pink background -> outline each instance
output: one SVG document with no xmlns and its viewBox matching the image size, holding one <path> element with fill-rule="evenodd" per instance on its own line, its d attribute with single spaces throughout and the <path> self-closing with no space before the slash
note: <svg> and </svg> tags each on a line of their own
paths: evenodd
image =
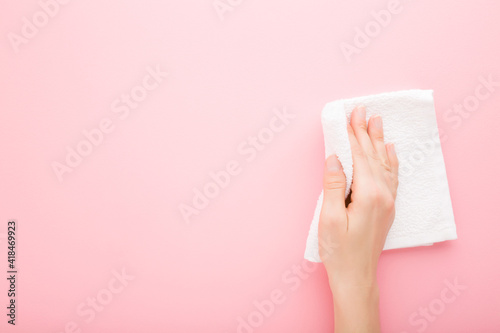
<svg viewBox="0 0 500 333">
<path fill-rule="evenodd" d="M 257 327 L 239 332 L 333 332 L 333 308 L 325 272 L 319 264 L 313 273 L 292 272 L 293 265 L 302 265 L 305 240 L 321 184 L 324 148 L 319 114 L 324 104 L 335 99 L 414 88 L 433 89 L 438 122 L 447 139 L 442 142 L 459 239 L 428 247 L 384 252 L 379 267 L 383 332 L 500 332 L 500 246 L 498 154 L 500 86 L 472 112 L 462 116 L 460 125 L 444 118 L 446 111 L 473 94 L 481 76 L 500 80 L 499 1 L 401 1 L 390 23 L 348 62 L 339 49 L 342 42 L 353 44 L 356 26 L 362 29 L 373 19 L 369 12 L 387 9 L 389 1 L 239 1 L 220 19 L 211 1 L 75 1 L 60 6 L 59 12 L 15 53 L 7 34 L 20 34 L 24 17 L 30 18 L 41 9 L 36 0 L 2 2 L 0 13 L 0 150 L 2 161 L 0 165 L 0 269 L 1 332 L 66 332 L 98 332 L 238 332 L 238 318 L 253 316 Z M 232 159 L 237 161 L 242 171 L 187 225 L 178 207 L 192 202 L 194 191 L 211 181 L 210 172 L 222 170 Z M 104 117 L 112 120 L 115 129 L 59 183 L 50 163 L 64 163 L 67 147 L 75 148 L 84 138 L 81 131 L 96 128 Z M 18 220 L 18 288 L 17 326 L 7 325 L 6 232 L 8 219 Z M 112 102 L 142 82 L 148 67 L 158 65 L 170 75 L 124 120 L 111 111 Z M 248 163 L 237 147 L 269 126 L 275 108 L 285 108 L 296 117 Z M 283 292 L 281 303 L 259 324 L 254 301 L 266 303 L 275 288 Z M 92 320 L 77 313 L 78 306 L 97 296 L 107 302 Z M 455 279 L 467 288 L 442 309 L 441 292 Z M 107 290 L 122 267 L 133 278 L 119 293 L 111 294 Z M 430 305 L 439 312 L 432 320 L 411 324 L 411 315 Z"/>
</svg>

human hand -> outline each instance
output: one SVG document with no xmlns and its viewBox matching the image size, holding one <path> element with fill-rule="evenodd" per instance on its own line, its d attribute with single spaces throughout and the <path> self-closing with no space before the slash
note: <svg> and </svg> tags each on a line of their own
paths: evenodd
<svg viewBox="0 0 500 333">
<path fill-rule="evenodd" d="M 398 184 L 398 161 L 393 144 L 384 144 L 382 119 L 379 115 L 371 117 L 367 126 L 365 107 L 358 107 L 352 112 L 351 121 L 347 126 L 353 161 L 353 181 L 351 189 L 350 202 L 346 208 L 345 194 L 346 180 L 340 163 L 335 155 L 330 156 L 325 162 L 324 183 L 324 198 L 319 222 L 320 256 L 326 268 L 336 308 L 336 329 L 338 320 L 345 323 L 343 331 L 352 331 L 347 328 L 357 325 L 341 319 L 352 315 L 348 309 L 352 306 L 356 308 L 366 307 L 366 317 L 375 310 L 377 318 L 373 318 L 369 331 L 375 331 L 373 327 L 378 326 L 378 288 L 376 280 L 376 274 L 379 257 L 384 246 L 387 235 L 395 216 L 395 202 Z M 344 310 L 342 317 L 337 317 L 337 312 Z M 356 326 L 362 330 L 361 326 Z"/>
</svg>

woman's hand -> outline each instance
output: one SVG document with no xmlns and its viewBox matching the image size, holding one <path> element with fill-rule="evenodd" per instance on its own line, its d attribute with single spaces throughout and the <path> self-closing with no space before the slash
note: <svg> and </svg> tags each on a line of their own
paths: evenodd
<svg viewBox="0 0 500 333">
<path fill-rule="evenodd" d="M 371 117 L 367 126 L 365 107 L 358 107 L 352 113 L 351 122 L 347 127 L 353 157 L 353 181 L 351 189 L 350 202 L 346 208 L 345 194 L 346 180 L 342 168 L 336 156 L 332 155 L 326 160 L 324 178 L 324 197 L 319 224 L 320 256 L 326 268 L 334 300 L 336 332 L 375 332 L 379 331 L 378 312 L 378 289 L 376 278 L 378 260 L 384 246 L 387 235 L 395 216 L 395 202 L 398 184 L 398 161 L 393 144 L 385 144 L 384 140 L 382 120 L 380 116 Z"/>
</svg>

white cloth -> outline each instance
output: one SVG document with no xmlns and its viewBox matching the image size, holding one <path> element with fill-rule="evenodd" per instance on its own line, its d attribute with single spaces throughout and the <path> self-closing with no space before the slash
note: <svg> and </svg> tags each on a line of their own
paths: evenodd
<svg viewBox="0 0 500 333">
<path fill-rule="evenodd" d="M 420 246 L 457 238 L 456 229 L 435 114 L 432 90 L 409 90 L 341 100 L 327 103 L 322 112 L 322 121 L 324 136 L 326 157 L 336 153 L 342 165 L 347 183 L 345 197 L 349 194 L 352 182 L 353 168 L 351 151 L 346 128 L 346 115 L 350 118 L 352 110 L 357 106 L 362 105 L 366 106 L 367 120 L 371 115 L 380 114 L 383 119 L 385 142 L 394 142 L 400 164 L 398 193 L 395 204 L 396 216 L 385 243 L 384 250 Z M 318 225 L 323 197 L 323 191 L 319 197 L 307 240 L 304 258 L 313 262 L 321 262 L 318 251 Z"/>
</svg>

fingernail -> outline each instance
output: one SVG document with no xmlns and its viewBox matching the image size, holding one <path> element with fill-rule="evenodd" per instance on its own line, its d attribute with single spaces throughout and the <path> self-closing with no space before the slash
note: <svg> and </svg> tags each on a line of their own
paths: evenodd
<svg viewBox="0 0 500 333">
<path fill-rule="evenodd" d="M 327 167 L 329 171 L 331 171 L 335 172 L 340 170 L 341 169 L 341 165 L 336 156 L 334 154 L 327 159 Z"/>
<path fill-rule="evenodd" d="M 360 106 L 357 108 L 359 116 L 365 118 L 366 116 L 366 110 L 365 106 Z"/>
<path fill-rule="evenodd" d="M 395 154 L 396 154 L 395 149 L 395 145 L 392 143 L 389 144 L 389 149 L 390 153 Z"/>
<path fill-rule="evenodd" d="M 373 118 L 373 126 L 374 124 L 375 128 L 380 129 L 382 128 L 382 120 L 381 116 L 377 115 Z"/>
</svg>

